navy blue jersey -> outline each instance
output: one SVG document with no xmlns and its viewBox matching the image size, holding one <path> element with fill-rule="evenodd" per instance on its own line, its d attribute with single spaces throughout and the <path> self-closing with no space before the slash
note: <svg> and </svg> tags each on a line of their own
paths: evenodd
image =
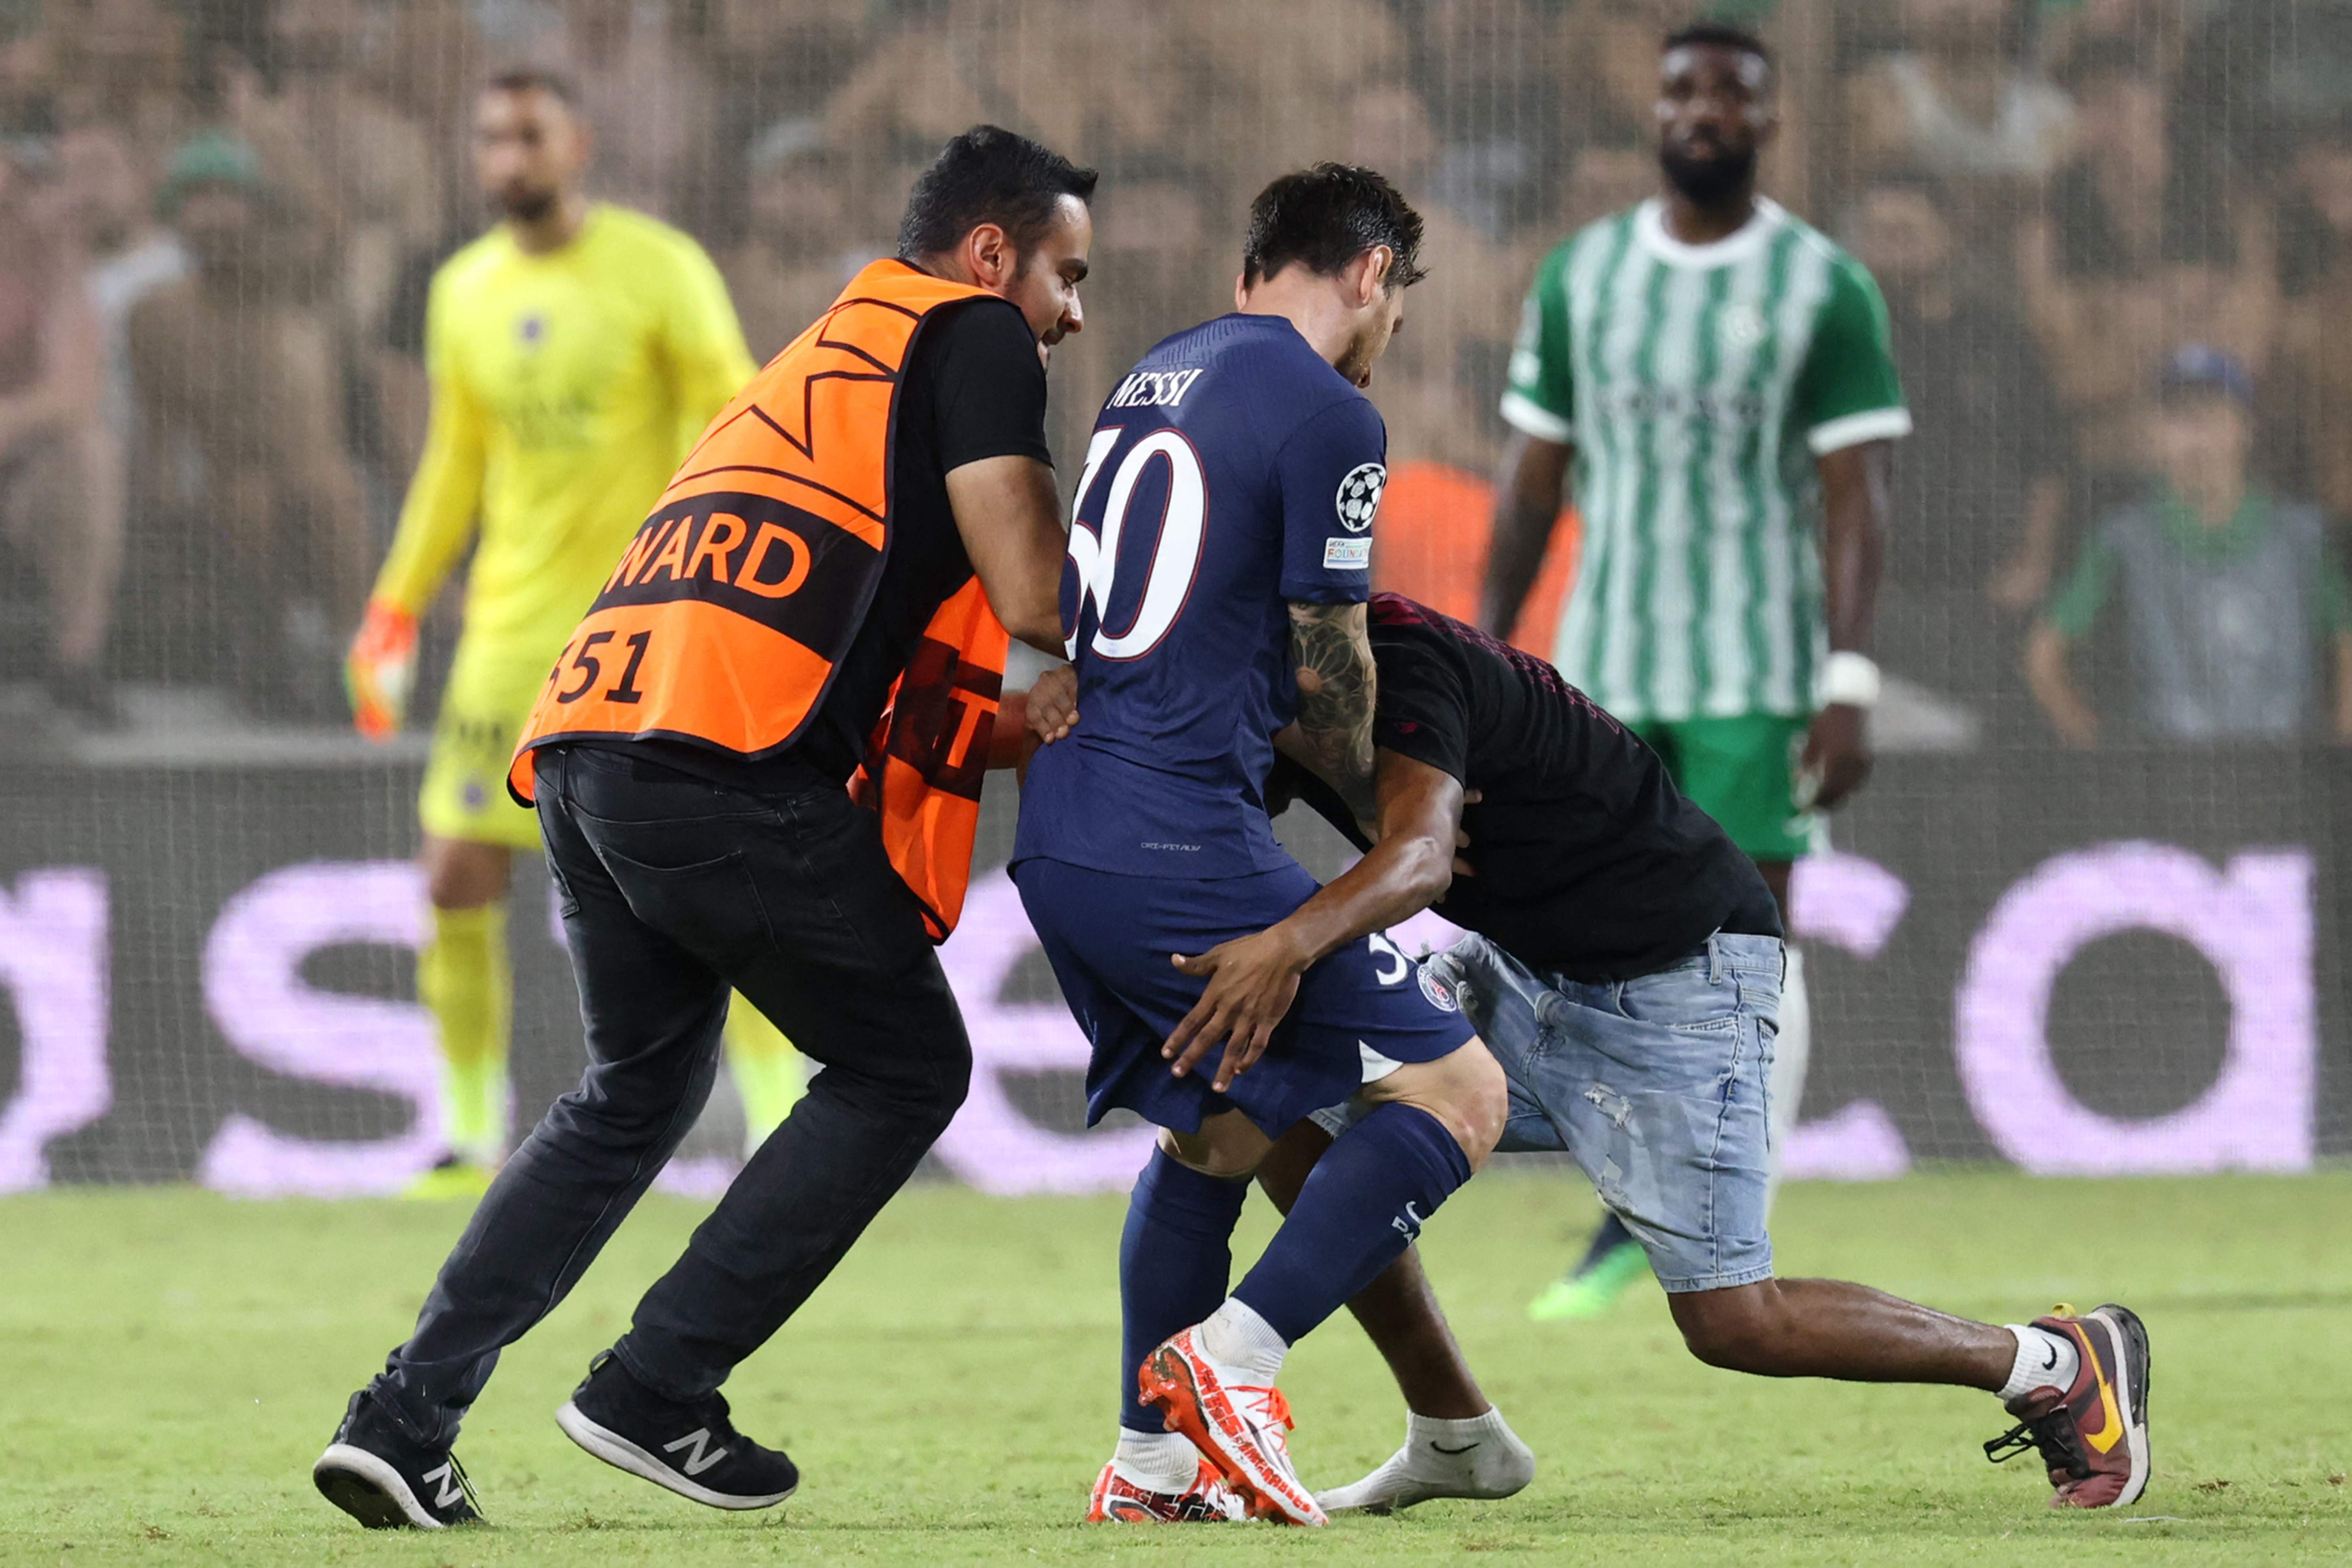
<svg viewBox="0 0 2352 1568">
<path fill-rule="evenodd" d="M 1370 403 L 1280 317 L 1232 314 L 1162 341 L 1122 380 L 1106 404 L 1087 451 L 1061 589 L 1062 621 L 1079 680 L 1077 729 L 1036 756 L 1024 785 L 1015 860 L 1042 857 L 1107 872 L 1203 879 L 1253 875 L 1291 865 L 1273 837 L 1261 793 L 1274 760 L 1271 736 L 1295 717 L 1297 689 L 1288 654 L 1288 602 L 1359 603 L 1369 597 L 1370 531 L 1384 481 L 1385 427 Z"/>
</svg>

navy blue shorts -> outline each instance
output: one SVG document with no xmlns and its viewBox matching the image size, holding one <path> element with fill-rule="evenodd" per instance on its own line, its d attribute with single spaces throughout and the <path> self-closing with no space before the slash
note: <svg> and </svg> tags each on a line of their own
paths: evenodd
<svg viewBox="0 0 2352 1568">
<path fill-rule="evenodd" d="M 1475 1037 L 1450 987 L 1378 934 L 1332 953 L 1306 972 L 1291 1012 L 1275 1032 L 1266 1054 L 1222 1096 L 1210 1088 L 1223 1048 L 1210 1052 L 1182 1079 L 1171 1077 L 1160 1047 L 1206 987 L 1171 966 L 1171 954 L 1197 955 L 1223 942 L 1255 933 L 1289 915 L 1319 888 L 1313 877 L 1297 865 L 1244 878 L 1201 880 L 1121 875 L 1034 858 L 1013 866 L 1012 875 L 1072 1012 L 1093 1045 L 1087 1080 L 1089 1126 L 1114 1107 L 1129 1109 L 1156 1125 L 1190 1133 L 1208 1116 L 1238 1108 L 1272 1137 L 1319 1110 L 1345 1100 L 1399 1064 L 1443 1058 Z"/>
</svg>

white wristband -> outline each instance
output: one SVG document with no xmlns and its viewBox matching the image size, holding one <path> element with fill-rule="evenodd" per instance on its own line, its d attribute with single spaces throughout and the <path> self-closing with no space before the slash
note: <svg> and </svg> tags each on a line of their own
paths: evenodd
<svg viewBox="0 0 2352 1568">
<path fill-rule="evenodd" d="M 1866 710 L 1874 706 L 1881 693 L 1881 673 L 1875 662 L 1864 654 L 1848 650 L 1832 651 L 1823 666 L 1821 685 L 1822 706 L 1846 705 Z"/>
</svg>

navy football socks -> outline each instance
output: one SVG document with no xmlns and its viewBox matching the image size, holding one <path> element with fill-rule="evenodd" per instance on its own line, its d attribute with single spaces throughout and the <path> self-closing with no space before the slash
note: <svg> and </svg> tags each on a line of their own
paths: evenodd
<svg viewBox="0 0 2352 1568">
<path fill-rule="evenodd" d="M 1120 1247 L 1123 1345 L 1120 1426 L 1133 1431 L 1160 1435 L 1167 1429 L 1159 1412 L 1140 1405 L 1137 1374 L 1144 1359 L 1167 1339 L 1208 1317 L 1225 1300 L 1231 1267 L 1231 1237 L 1244 1206 L 1249 1184 L 1210 1176 L 1181 1164 L 1158 1148 L 1133 1187 Z"/>
<path fill-rule="evenodd" d="M 1313 1169 L 1280 1230 L 1233 1295 L 1258 1314 L 1286 1343 L 1295 1343 L 1357 1294 L 1403 1252 L 1429 1216 L 1472 1174 L 1468 1157 L 1445 1126 L 1418 1107 L 1390 1101 L 1377 1107 L 1338 1139 Z"/>
</svg>

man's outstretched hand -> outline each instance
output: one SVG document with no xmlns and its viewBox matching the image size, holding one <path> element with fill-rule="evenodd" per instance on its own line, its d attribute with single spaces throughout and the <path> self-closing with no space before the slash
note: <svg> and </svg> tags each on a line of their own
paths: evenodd
<svg viewBox="0 0 2352 1568">
<path fill-rule="evenodd" d="M 1161 1051 L 1174 1077 L 1183 1078 L 1206 1055 L 1222 1044 L 1226 1047 L 1211 1086 L 1220 1094 L 1265 1054 L 1274 1031 L 1294 1003 L 1307 960 L 1285 928 L 1279 926 L 1224 942 L 1196 957 L 1171 955 L 1171 964 L 1182 973 L 1209 981 L 1202 997 L 1171 1034 Z"/>
</svg>

